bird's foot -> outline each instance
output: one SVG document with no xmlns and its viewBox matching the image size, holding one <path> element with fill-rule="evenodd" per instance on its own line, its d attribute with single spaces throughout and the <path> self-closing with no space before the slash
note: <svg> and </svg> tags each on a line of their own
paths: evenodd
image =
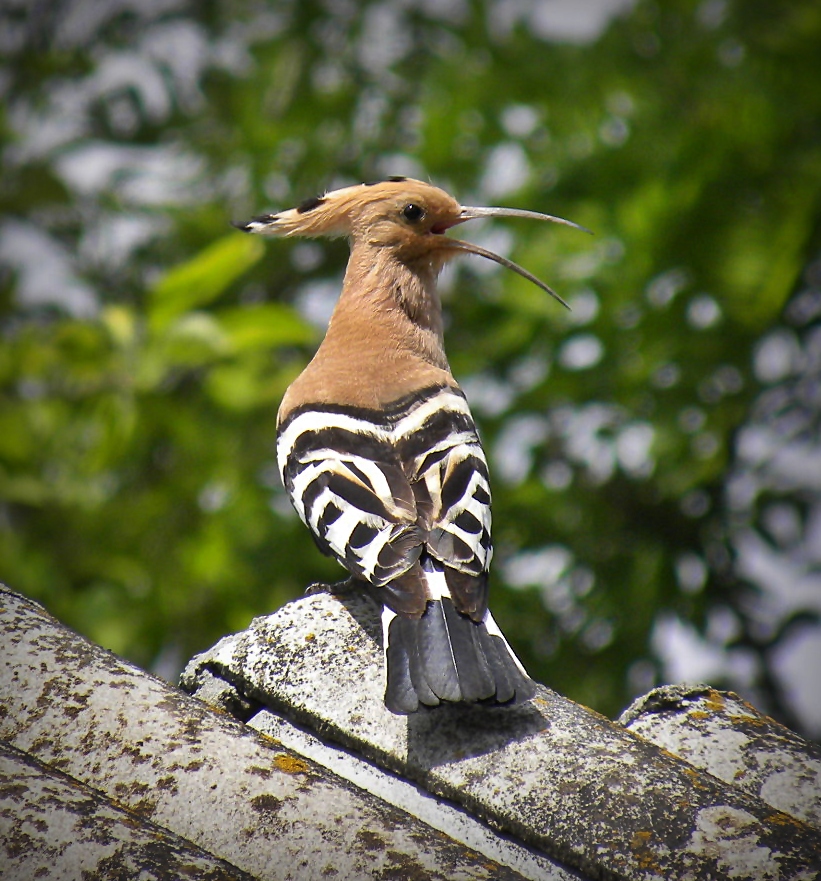
<svg viewBox="0 0 821 881">
<path fill-rule="evenodd" d="M 356 579 L 352 576 L 342 581 L 333 583 L 324 583 L 320 582 L 309 585 L 304 592 L 304 596 L 313 596 L 318 594 L 327 593 L 333 596 L 342 596 L 347 595 L 353 592 L 357 583 Z"/>
</svg>

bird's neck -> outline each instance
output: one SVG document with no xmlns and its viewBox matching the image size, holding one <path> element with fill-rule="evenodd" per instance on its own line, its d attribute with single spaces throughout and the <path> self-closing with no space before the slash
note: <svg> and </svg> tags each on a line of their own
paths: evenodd
<svg viewBox="0 0 821 881">
<path fill-rule="evenodd" d="M 295 407 L 306 403 L 323 404 L 342 404 L 378 410 L 426 387 L 456 386 L 444 352 L 441 308 L 436 287 L 439 265 L 421 259 L 410 263 L 397 259 L 387 248 L 357 243 L 353 247 L 341 294 L 324 339 L 312 361 L 289 389 L 280 408 L 280 421 Z"/>
<path fill-rule="evenodd" d="M 360 356 L 369 355 L 373 358 L 403 356 L 420 360 L 440 369 L 449 370 L 444 348 L 442 314 L 436 283 L 440 267 L 430 260 L 422 258 L 411 262 L 402 261 L 388 248 L 355 242 L 344 279 L 342 293 L 330 322 L 323 347 L 342 352 L 358 351 Z"/>
</svg>

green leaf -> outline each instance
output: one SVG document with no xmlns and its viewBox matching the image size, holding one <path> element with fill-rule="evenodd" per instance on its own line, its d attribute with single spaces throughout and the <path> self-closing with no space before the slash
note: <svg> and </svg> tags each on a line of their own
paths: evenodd
<svg viewBox="0 0 821 881">
<path fill-rule="evenodd" d="M 313 342 L 317 333 L 292 307 L 277 303 L 264 303 L 245 306 L 226 308 L 214 314 L 234 351 L 241 351 L 287 345 L 300 345 Z"/>
<path fill-rule="evenodd" d="M 163 329 L 173 320 L 187 311 L 198 308 L 213 301 L 229 288 L 234 281 L 261 258 L 264 251 L 263 243 L 258 239 L 236 233 L 223 237 L 207 247 L 194 257 L 167 272 L 165 276 L 151 288 L 149 296 L 149 319 L 151 327 L 154 331 Z"/>
</svg>

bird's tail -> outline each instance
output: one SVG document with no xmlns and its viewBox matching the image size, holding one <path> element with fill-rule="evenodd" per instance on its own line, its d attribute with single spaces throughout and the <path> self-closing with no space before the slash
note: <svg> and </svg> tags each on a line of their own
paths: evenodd
<svg viewBox="0 0 821 881">
<path fill-rule="evenodd" d="M 422 617 L 407 617 L 384 608 L 382 618 L 387 674 L 385 704 L 390 711 L 399 714 L 414 713 L 421 705 L 434 707 L 442 702 L 460 702 L 494 704 L 511 704 L 524 702 L 535 695 L 535 686 L 503 636 L 489 611 L 480 623 L 457 611 L 450 597 L 443 596 L 429 601 Z"/>
</svg>

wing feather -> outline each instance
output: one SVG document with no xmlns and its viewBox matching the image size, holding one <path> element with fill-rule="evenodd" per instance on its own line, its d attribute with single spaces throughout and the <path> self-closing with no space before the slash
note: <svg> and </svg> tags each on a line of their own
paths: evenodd
<svg viewBox="0 0 821 881">
<path fill-rule="evenodd" d="M 403 421 L 411 435 L 396 439 L 418 499 L 425 498 L 427 535 L 426 552 L 444 565 L 447 582 L 457 609 L 478 621 L 487 609 L 488 585 L 487 574 L 492 557 L 491 528 L 491 500 L 487 464 L 476 429 L 463 396 L 448 388 L 437 395 L 424 411 L 425 418 L 409 416 Z"/>
<path fill-rule="evenodd" d="M 413 490 L 389 439 L 384 432 L 366 422 L 347 418 L 340 429 L 338 449 L 335 440 L 335 427 L 318 418 L 316 411 L 310 411 L 290 421 L 286 431 L 281 432 L 278 443 L 279 463 L 286 489 L 299 516 L 312 532 L 322 550 L 335 558 L 354 575 L 379 587 L 402 575 L 412 567 L 421 554 L 424 536 L 417 523 L 418 517 Z M 355 434 L 358 426 L 363 438 L 363 454 L 356 453 Z"/>
<path fill-rule="evenodd" d="M 419 398 L 392 420 L 379 421 L 379 414 L 359 414 L 311 409 L 290 417 L 278 436 L 278 458 L 285 486 L 300 517 L 312 531 L 319 546 L 357 577 L 386 590 L 385 601 L 397 610 L 423 609 L 428 588 L 415 564 L 427 554 L 442 564 L 456 610 L 480 621 L 487 608 L 487 574 L 492 555 L 491 532 L 491 499 L 486 459 L 465 399 L 458 391 L 447 387 L 426 398 Z"/>
</svg>

